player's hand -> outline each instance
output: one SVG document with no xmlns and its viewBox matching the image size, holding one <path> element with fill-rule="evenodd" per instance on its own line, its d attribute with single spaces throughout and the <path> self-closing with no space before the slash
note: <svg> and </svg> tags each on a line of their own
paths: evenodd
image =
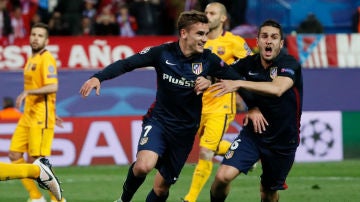
<svg viewBox="0 0 360 202">
<path fill-rule="evenodd" d="M 63 119 L 62 119 L 57 115 L 56 114 L 55 122 L 56 126 L 57 126 L 61 128 L 63 128 Z"/>
<path fill-rule="evenodd" d="M 198 95 L 202 93 L 211 85 L 211 81 L 207 79 L 202 76 L 201 76 L 196 79 L 194 91 L 195 91 L 197 95 Z"/>
<path fill-rule="evenodd" d="M 86 97 L 91 93 L 92 89 L 96 88 L 96 95 L 100 95 L 100 83 L 99 79 L 98 79 L 94 77 L 92 77 L 83 84 L 79 92 L 82 96 L 82 97 Z"/>
<path fill-rule="evenodd" d="M 16 97 L 15 107 L 20 110 L 22 104 L 24 100 L 28 94 L 26 91 L 24 91 L 19 95 L 18 95 L 17 99 Z"/>
<path fill-rule="evenodd" d="M 267 121 L 264 117 L 259 108 L 255 107 L 250 109 L 249 110 L 245 117 L 244 121 L 244 125 L 245 127 L 248 123 L 250 118 L 251 122 L 252 121 L 254 128 L 254 132 L 256 133 L 260 133 L 260 134 L 265 131 L 266 131 L 266 126 L 268 126 L 269 125 Z"/>
<path fill-rule="evenodd" d="M 232 80 L 220 80 L 220 81 L 212 85 L 211 86 L 211 90 L 210 92 L 218 91 L 215 97 L 219 97 L 223 95 L 231 92 L 235 92 L 238 89 L 236 81 Z"/>
</svg>

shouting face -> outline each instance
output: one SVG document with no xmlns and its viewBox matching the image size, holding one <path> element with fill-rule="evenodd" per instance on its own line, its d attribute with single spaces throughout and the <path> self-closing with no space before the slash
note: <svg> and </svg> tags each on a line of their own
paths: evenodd
<svg viewBox="0 0 360 202">
<path fill-rule="evenodd" d="M 280 31 L 278 28 L 271 26 L 265 26 L 260 29 L 257 40 L 257 45 L 258 45 L 261 58 L 261 60 L 264 66 L 268 66 L 264 64 L 268 64 L 271 63 L 274 58 L 279 54 L 281 49 L 283 46 L 283 41 L 281 36 Z"/>
</svg>

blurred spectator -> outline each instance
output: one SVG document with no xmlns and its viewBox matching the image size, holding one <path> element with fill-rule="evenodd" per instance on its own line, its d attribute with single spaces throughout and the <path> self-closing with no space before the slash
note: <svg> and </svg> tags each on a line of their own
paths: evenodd
<svg viewBox="0 0 360 202">
<path fill-rule="evenodd" d="M 352 23 L 353 23 L 352 26 L 352 32 L 356 33 L 360 33 L 360 6 L 358 7 L 357 8 L 355 14 L 354 12 Z"/>
<path fill-rule="evenodd" d="M 244 38 L 255 38 L 257 37 L 257 33 L 258 29 L 257 26 L 253 25 L 245 24 L 241 24 L 243 25 L 239 25 L 233 28 L 231 31 L 233 34 L 241 36 Z"/>
<path fill-rule="evenodd" d="M 138 29 L 136 32 L 137 35 L 159 35 L 163 34 L 164 30 L 162 29 L 163 21 L 161 21 L 167 17 L 163 17 L 162 14 L 162 5 L 165 5 L 159 0 L 135 0 L 129 4 L 129 8 L 131 15 L 133 15 L 136 19 L 138 25 Z"/>
<path fill-rule="evenodd" d="M 30 33 L 31 24 L 31 20 L 32 18 L 36 13 L 38 9 L 38 0 L 12 0 L 10 6 L 9 10 L 15 10 L 16 7 L 20 7 L 22 12 L 22 17 L 24 25 L 25 31 L 26 34 Z"/>
<path fill-rule="evenodd" d="M 4 109 L 0 110 L 0 120 L 4 120 L 9 121 L 18 120 L 22 114 L 18 109 L 14 107 L 14 100 L 10 97 L 4 97 L 3 100 L 3 108 Z"/>
<path fill-rule="evenodd" d="M 212 0 L 186 0 L 185 3 L 184 9 L 185 11 L 196 10 L 203 11 L 208 3 L 215 2 Z"/>
<path fill-rule="evenodd" d="M 324 29 L 322 24 L 321 23 L 316 17 L 314 14 L 310 13 L 304 21 L 302 21 L 296 31 L 298 33 L 310 33 L 317 34 L 324 33 Z"/>
<path fill-rule="evenodd" d="M 130 15 L 129 12 L 127 5 L 123 4 L 125 5 L 120 5 L 118 6 L 118 10 L 116 20 L 119 26 L 119 34 L 120 36 L 131 37 L 135 36 L 135 32 L 138 28 L 138 26 L 135 17 Z"/>
<path fill-rule="evenodd" d="M 226 4 L 230 17 L 229 22 L 230 20 L 230 29 L 232 29 L 236 27 L 237 26 L 242 25 L 247 23 L 246 16 L 247 7 L 248 3 L 248 0 L 237 0 L 235 1 L 231 0 L 227 0 L 225 6 Z"/>
<path fill-rule="evenodd" d="M 62 20 L 64 24 L 69 25 L 70 36 L 71 35 L 76 35 L 74 36 L 81 35 L 82 33 L 82 28 L 81 24 L 83 7 L 84 2 L 80 0 L 59 0 L 57 6 L 54 11 L 56 12 L 60 12 L 62 16 Z"/>
<path fill-rule="evenodd" d="M 7 9 L 7 1 L 9 0 L 0 0 L 0 38 L 5 37 L 12 37 L 13 31 L 11 24 L 11 19 L 9 11 Z"/>
<path fill-rule="evenodd" d="M 91 19 L 88 17 L 83 17 L 82 20 L 82 35 L 95 35 L 94 27 L 94 23 L 93 23 L 92 19 Z"/>
<path fill-rule="evenodd" d="M 98 12 L 102 10 L 104 7 L 109 6 L 111 7 L 111 12 L 115 14 L 117 12 L 118 8 L 118 6 L 120 6 L 128 3 L 129 2 L 134 1 L 132 0 L 99 0 L 99 3 L 98 1 L 97 6 Z"/>
<path fill-rule="evenodd" d="M 38 7 L 37 12 L 39 15 L 41 19 L 41 21 L 47 24 L 52 16 L 52 14 L 59 1 L 64 1 L 62 0 L 38 0 Z"/>
<path fill-rule="evenodd" d="M 30 27 L 31 27 L 35 24 L 41 22 L 41 18 L 39 14 L 37 13 L 35 13 L 32 17 L 30 21 Z"/>
<path fill-rule="evenodd" d="M 84 0 L 84 8 L 82 12 L 82 16 L 85 17 L 92 19 L 94 19 L 97 13 L 96 5 L 97 1 L 95 0 Z"/>
<path fill-rule="evenodd" d="M 180 14 L 180 13 L 184 11 L 185 5 L 186 2 L 183 0 L 165 0 L 165 10 L 166 20 L 164 24 L 164 29 L 168 31 L 166 32 L 170 35 L 177 35 L 177 20 Z"/>
<path fill-rule="evenodd" d="M 15 40 L 17 38 L 24 38 L 26 35 L 25 23 L 22 15 L 22 11 L 21 7 L 14 7 L 14 9 L 11 16 L 11 24 L 13 31 Z"/>
<path fill-rule="evenodd" d="M 248 2 L 248 0 L 186 0 L 185 10 L 186 9 L 190 9 L 201 10 L 201 11 L 205 10 L 206 5 L 212 2 L 219 2 L 223 4 L 226 8 L 228 12 L 229 18 L 228 20 L 230 24 L 228 26 L 227 30 L 230 30 L 240 25 L 246 24 L 247 23 L 246 18 L 246 13 Z"/>
<path fill-rule="evenodd" d="M 84 0 L 84 7 L 82 13 L 82 19 L 81 23 L 82 31 L 82 35 L 95 35 L 94 26 L 95 28 L 95 20 L 97 13 L 97 8 L 96 8 L 98 4 L 97 0 Z"/>
<path fill-rule="evenodd" d="M 59 12 L 53 12 L 52 16 L 49 21 L 48 23 L 49 29 L 49 34 L 53 36 L 71 35 L 71 32 L 69 23 L 64 21 L 62 18 L 62 14 Z"/>
<path fill-rule="evenodd" d="M 108 6 L 103 7 L 100 13 L 97 15 L 95 25 L 95 34 L 98 35 L 118 35 L 118 23 L 117 25 L 115 14 L 111 12 L 111 5 L 106 5 Z"/>
</svg>

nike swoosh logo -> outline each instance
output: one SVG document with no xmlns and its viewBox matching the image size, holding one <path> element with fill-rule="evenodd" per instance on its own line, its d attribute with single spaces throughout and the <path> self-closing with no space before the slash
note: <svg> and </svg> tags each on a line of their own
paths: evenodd
<svg viewBox="0 0 360 202">
<path fill-rule="evenodd" d="M 260 73 L 251 72 L 251 70 L 248 74 L 251 76 L 254 76 L 259 74 Z"/>
<path fill-rule="evenodd" d="M 173 63 L 172 63 L 167 60 L 164 62 L 169 65 L 177 65 Z"/>
<path fill-rule="evenodd" d="M 47 182 L 52 180 L 53 179 L 50 173 L 45 169 L 44 168 L 42 165 L 39 166 L 43 167 L 43 169 L 47 175 L 48 177 L 48 179 L 46 180 L 42 180 L 43 182 Z"/>
</svg>

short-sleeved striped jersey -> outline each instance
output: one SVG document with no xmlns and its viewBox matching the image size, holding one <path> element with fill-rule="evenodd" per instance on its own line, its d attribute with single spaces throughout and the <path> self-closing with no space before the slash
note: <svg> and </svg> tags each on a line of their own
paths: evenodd
<svg viewBox="0 0 360 202">
<path fill-rule="evenodd" d="M 252 54 L 251 50 L 248 46 L 246 42 L 242 37 L 232 34 L 231 32 L 225 31 L 223 34 L 215 39 L 209 40 L 206 42 L 205 47 L 209 49 L 214 53 L 219 56 L 222 60 L 228 64 L 232 63 L 236 60 L 247 56 Z M 202 113 L 225 113 L 227 114 L 236 112 L 236 101 L 234 93 L 229 93 L 224 95 L 220 97 L 215 97 L 216 92 L 212 92 L 211 93 L 209 89 L 204 92 L 203 99 L 203 106 Z"/>
<path fill-rule="evenodd" d="M 49 94 L 42 94 L 36 95 L 32 94 L 27 96 L 25 100 L 24 111 L 23 115 L 19 121 L 19 125 L 31 127 L 53 128 L 55 127 L 56 105 L 56 93 L 51 93 Z M 56 61 L 49 51 L 44 50 L 29 59 L 28 60 L 24 68 L 24 90 L 32 90 L 37 89 L 50 84 L 58 84 Z"/>
</svg>

